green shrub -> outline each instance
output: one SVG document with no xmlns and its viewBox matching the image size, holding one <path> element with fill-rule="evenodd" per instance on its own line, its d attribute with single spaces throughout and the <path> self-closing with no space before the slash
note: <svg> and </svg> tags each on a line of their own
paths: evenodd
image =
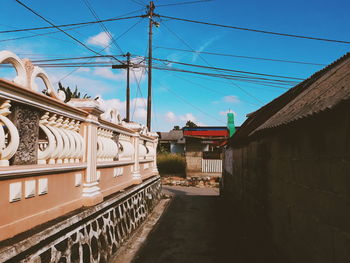
<svg viewBox="0 0 350 263">
<path fill-rule="evenodd" d="M 160 153 L 158 154 L 157 155 L 157 162 L 158 170 L 161 176 L 168 175 L 174 175 L 185 176 L 186 168 L 186 161 L 185 157 L 179 154 L 164 153 Z"/>
</svg>

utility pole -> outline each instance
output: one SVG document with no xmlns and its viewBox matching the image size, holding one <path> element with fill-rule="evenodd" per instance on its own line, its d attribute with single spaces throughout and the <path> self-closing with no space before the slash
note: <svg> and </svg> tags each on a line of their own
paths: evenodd
<svg viewBox="0 0 350 263">
<path fill-rule="evenodd" d="M 126 64 L 116 65 L 112 65 L 112 68 L 115 69 L 127 69 L 127 79 L 126 96 L 126 121 L 129 122 L 130 122 L 130 67 L 132 67 L 132 65 L 130 63 L 130 57 L 131 55 L 128 51 L 125 56 L 127 57 L 127 61 Z"/>
<path fill-rule="evenodd" d="M 126 55 L 127 57 L 127 80 L 126 97 L 126 121 L 129 122 L 130 122 L 130 54 L 128 51 Z"/>
<path fill-rule="evenodd" d="M 152 30 L 154 22 L 153 21 L 153 17 L 155 6 L 152 0 L 150 3 L 148 7 L 149 27 L 149 40 L 148 61 L 148 89 L 147 110 L 147 127 L 150 132 L 151 130 L 151 122 L 152 102 L 152 33 L 153 35 Z"/>
</svg>

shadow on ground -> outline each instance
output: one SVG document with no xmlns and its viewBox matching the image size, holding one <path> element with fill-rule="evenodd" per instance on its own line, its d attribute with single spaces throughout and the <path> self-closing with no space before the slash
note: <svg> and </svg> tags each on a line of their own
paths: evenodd
<svg viewBox="0 0 350 263">
<path fill-rule="evenodd" d="M 245 220 L 237 215 L 228 214 L 225 210 L 221 198 L 217 195 L 194 195 L 196 190 L 188 190 L 179 188 L 167 188 L 166 191 L 174 195 L 172 200 L 169 206 L 148 238 L 146 242 L 134 258 L 133 263 L 137 263 L 192 262 L 204 263 L 209 262 L 236 262 L 240 263 L 249 262 L 272 262 L 271 257 L 262 244 L 263 240 L 256 239 L 247 234 L 248 230 L 245 226 Z"/>
</svg>

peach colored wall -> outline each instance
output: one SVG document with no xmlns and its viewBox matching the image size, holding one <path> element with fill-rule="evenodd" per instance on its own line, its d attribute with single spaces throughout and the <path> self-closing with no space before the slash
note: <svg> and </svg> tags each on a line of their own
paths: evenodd
<svg viewBox="0 0 350 263">
<path fill-rule="evenodd" d="M 29 177 L 0 181 L 0 206 L 2 211 L 0 214 L 0 240 L 6 239 L 26 230 L 43 223 L 63 215 L 82 206 L 81 200 L 82 190 L 82 186 L 75 186 L 75 174 L 80 173 L 84 178 L 84 171 L 76 171 L 58 174 L 50 174 L 41 176 Z M 9 184 L 16 182 L 22 182 L 22 198 L 18 201 L 10 203 L 9 200 Z M 36 180 L 36 192 L 35 197 L 25 198 L 25 180 Z M 38 178 L 48 178 L 48 189 L 47 194 L 42 195 L 38 195 Z"/>
<path fill-rule="evenodd" d="M 148 162 L 144 162 L 140 163 L 140 173 L 143 180 L 148 178 L 154 175 L 153 168 L 153 161 L 146 161 Z M 145 164 L 148 164 L 148 168 L 145 169 Z"/>
<path fill-rule="evenodd" d="M 104 197 L 114 193 L 134 184 L 131 172 L 131 169 L 132 165 L 128 165 L 126 166 L 118 166 L 106 168 L 99 168 L 98 171 L 100 174 L 99 186 Z M 123 175 L 119 176 L 113 177 L 115 168 L 123 168 Z"/>
</svg>

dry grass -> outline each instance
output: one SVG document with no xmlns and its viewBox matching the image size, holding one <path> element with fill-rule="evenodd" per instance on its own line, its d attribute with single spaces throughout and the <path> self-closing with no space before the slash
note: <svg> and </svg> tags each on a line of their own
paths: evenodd
<svg viewBox="0 0 350 263">
<path fill-rule="evenodd" d="M 186 170 L 186 161 L 185 157 L 179 154 L 163 153 L 161 153 L 157 155 L 157 162 L 158 170 L 161 176 L 170 175 L 176 175 L 185 176 Z"/>
</svg>

